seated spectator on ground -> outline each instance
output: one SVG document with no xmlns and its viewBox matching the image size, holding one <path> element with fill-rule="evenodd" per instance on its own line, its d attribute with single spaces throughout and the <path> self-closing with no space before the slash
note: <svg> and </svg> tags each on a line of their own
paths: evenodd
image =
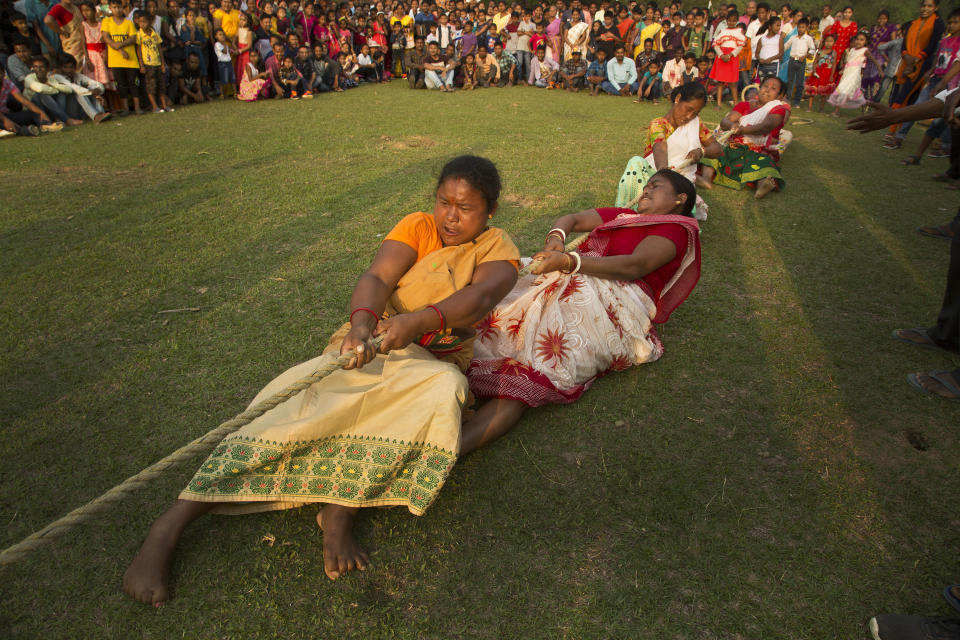
<svg viewBox="0 0 960 640">
<path fill-rule="evenodd" d="M 582 54 L 579 49 L 575 49 L 571 54 L 570 58 L 564 62 L 559 74 L 563 88 L 571 92 L 577 92 L 585 86 L 585 79 L 588 65 L 582 58 Z"/>
<path fill-rule="evenodd" d="M 425 77 L 423 61 L 425 56 L 424 40 L 421 36 L 414 39 L 414 48 L 406 51 L 404 59 L 404 68 L 406 72 L 409 85 L 411 89 L 420 89 L 425 88 Z"/>
<path fill-rule="evenodd" d="M 268 98 L 272 95 L 272 85 L 270 81 L 270 75 L 265 69 L 258 50 L 253 49 L 243 71 L 237 96 L 239 100 L 250 102 Z"/>
<path fill-rule="evenodd" d="M 497 61 L 493 56 L 489 54 L 485 45 L 478 45 L 476 61 L 478 74 L 477 77 L 478 85 L 484 87 L 489 87 L 498 83 L 500 78 L 500 67 Z"/>
<path fill-rule="evenodd" d="M 40 127 L 45 127 L 45 130 L 57 131 L 61 129 L 62 125 L 58 127 L 43 110 L 25 98 L 13 82 L 6 75 L 4 71 L 0 66 L 0 125 L 7 131 L 12 131 L 17 135 L 25 136 L 29 135 L 34 136 L 39 135 Z M 11 105 L 17 105 L 21 108 L 20 112 L 11 110 Z"/>
<path fill-rule="evenodd" d="M 382 79 L 383 75 L 382 63 L 378 64 L 373 58 L 369 45 L 363 44 L 357 57 L 358 71 L 358 76 L 367 82 L 379 83 Z"/>
<path fill-rule="evenodd" d="M 338 67 L 338 63 L 330 58 L 327 53 L 327 45 L 317 44 L 313 47 L 312 70 L 315 77 L 311 90 L 317 92 L 342 92 L 343 90 L 339 87 L 338 78 L 340 71 Z"/>
<path fill-rule="evenodd" d="M 338 63 L 340 67 L 340 75 L 338 81 L 340 87 L 344 89 L 356 88 L 359 84 L 356 74 L 358 66 L 352 55 L 342 50 L 338 54 Z"/>
<path fill-rule="evenodd" d="M 84 114 L 95 123 L 99 123 L 110 116 L 104 109 L 97 98 L 104 95 L 104 85 L 82 74 L 77 71 L 77 62 L 72 56 L 64 55 L 61 59 L 59 73 L 53 76 L 54 81 L 59 84 L 69 86 L 72 91 L 80 112 L 71 112 L 69 103 L 67 112 L 79 118 Z"/>
<path fill-rule="evenodd" d="M 607 63 L 607 80 L 601 84 L 601 88 L 610 95 L 630 96 L 638 91 L 639 87 L 636 67 L 633 60 L 625 56 L 625 49 L 623 45 L 619 45 L 615 51 L 615 57 Z"/>
<path fill-rule="evenodd" d="M 662 74 L 659 73 L 659 63 L 654 61 L 649 64 L 639 84 L 636 103 L 645 100 L 650 100 L 655 104 L 659 104 L 659 99 L 662 94 Z"/>
<path fill-rule="evenodd" d="M 294 58 L 294 65 L 303 80 L 301 97 L 306 98 L 313 98 L 314 75 L 313 60 L 310 55 L 310 50 L 306 46 L 302 46 L 298 49 L 296 58 Z"/>
<path fill-rule="evenodd" d="M 187 57 L 186 63 L 179 81 L 179 93 L 181 106 L 191 103 L 201 103 L 209 100 L 209 88 L 207 82 L 206 72 L 200 68 L 200 57 L 195 53 L 191 52 Z"/>
<path fill-rule="evenodd" d="M 542 88 L 552 88 L 556 86 L 559 67 L 557 63 L 552 57 L 546 56 L 546 49 L 543 45 L 536 49 L 536 56 L 532 62 L 530 76 L 528 82 L 532 85 Z"/>
<path fill-rule="evenodd" d="M 476 87 L 477 67 L 474 53 L 468 53 L 463 57 L 463 62 L 460 66 L 460 79 L 461 85 L 464 90 L 472 90 Z"/>
<path fill-rule="evenodd" d="M 431 41 L 427 46 L 427 54 L 423 60 L 425 79 L 425 84 L 427 89 L 438 89 L 443 92 L 448 92 L 453 90 L 454 75 L 452 70 L 448 70 L 446 57 L 440 53 L 437 41 Z"/>
<path fill-rule="evenodd" d="M 586 83 L 590 90 L 590 95 L 593 96 L 599 95 L 601 85 L 606 79 L 606 52 L 602 49 L 596 49 L 596 59 L 590 63 L 587 70 L 586 77 Z"/>
<path fill-rule="evenodd" d="M 279 72 L 280 83 L 281 87 L 281 94 L 283 98 L 296 100 L 303 94 L 305 82 L 294 64 L 294 59 L 287 57 L 284 60 Z"/>
<path fill-rule="evenodd" d="M 40 107 L 54 118 L 55 122 L 62 122 L 72 126 L 82 124 L 82 120 L 70 117 L 67 111 L 68 101 L 73 98 L 73 93 L 69 86 L 57 83 L 48 73 L 48 64 L 46 58 L 39 56 L 32 60 L 32 72 L 24 78 L 24 97 Z"/>
</svg>

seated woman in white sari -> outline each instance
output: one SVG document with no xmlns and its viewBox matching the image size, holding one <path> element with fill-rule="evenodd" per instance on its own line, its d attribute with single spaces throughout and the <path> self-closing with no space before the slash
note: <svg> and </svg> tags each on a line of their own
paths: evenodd
<svg viewBox="0 0 960 640">
<path fill-rule="evenodd" d="M 578 399 L 600 375 L 659 359 L 664 351 L 653 324 L 665 322 L 696 286 L 700 272 L 699 225 L 691 216 L 695 195 L 693 183 L 678 173 L 664 169 L 650 177 L 634 209 L 604 208 L 566 215 L 556 220 L 535 260 L 541 260 L 530 275 L 521 278 L 499 305 L 479 325 L 473 360 L 466 375 L 475 396 L 491 398 L 464 426 L 461 443 L 462 455 L 509 431 L 527 408 L 552 403 L 569 403 Z M 563 253 L 567 233 L 590 231 L 587 240 L 575 252 Z"/>
<path fill-rule="evenodd" d="M 746 186 L 756 189 L 755 198 L 761 199 L 774 190 L 780 190 L 786 185 L 779 168 L 781 131 L 790 114 L 790 105 L 782 99 L 786 90 L 786 84 L 775 76 L 770 76 L 761 83 L 756 102 L 740 102 L 725 116 L 720 125 L 721 129 L 733 132 L 719 158 L 703 160 L 702 179 L 697 185 L 709 189 L 712 183 L 739 190 Z"/>
<path fill-rule="evenodd" d="M 643 156 L 635 156 L 629 161 L 618 185 L 616 206 L 632 208 L 648 179 L 660 169 L 670 168 L 678 172 L 692 182 L 696 180 L 697 167 L 702 158 L 715 158 L 721 155 L 722 149 L 711 132 L 699 119 L 699 114 L 708 99 L 703 86 L 698 83 L 689 83 L 678 87 L 671 94 L 671 109 L 665 116 L 652 120 L 648 128 Z M 693 215 L 701 221 L 707 218 L 707 205 L 698 196 Z"/>
</svg>

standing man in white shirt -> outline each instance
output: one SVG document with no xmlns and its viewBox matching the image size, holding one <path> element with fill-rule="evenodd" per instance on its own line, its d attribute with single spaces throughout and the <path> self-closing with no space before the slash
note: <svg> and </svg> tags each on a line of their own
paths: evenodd
<svg viewBox="0 0 960 640">
<path fill-rule="evenodd" d="M 756 52 L 760 36 L 757 35 L 759 30 L 766 22 L 769 16 L 770 10 L 770 6 L 765 2 L 761 2 L 756 5 L 756 13 L 753 20 L 748 24 L 745 36 L 750 40 L 751 52 Z M 751 56 L 753 67 L 751 77 L 755 76 L 756 69 L 758 62 L 755 56 Z"/>
<path fill-rule="evenodd" d="M 822 16 L 820 20 L 819 29 L 821 34 L 825 34 L 835 22 L 835 18 L 832 14 L 832 6 L 826 3 L 822 8 Z"/>
<path fill-rule="evenodd" d="M 788 80 L 787 99 L 794 108 L 798 108 L 804 96 L 806 60 L 808 54 L 813 53 L 816 47 L 812 37 L 807 33 L 809 22 L 808 18 L 804 17 L 798 21 L 796 26 L 797 32 L 783 44 L 785 51 L 789 46 Z"/>
</svg>

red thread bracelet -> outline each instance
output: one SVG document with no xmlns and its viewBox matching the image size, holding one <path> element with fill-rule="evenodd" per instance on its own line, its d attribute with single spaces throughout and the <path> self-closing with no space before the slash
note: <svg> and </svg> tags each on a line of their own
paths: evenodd
<svg viewBox="0 0 960 640">
<path fill-rule="evenodd" d="M 440 321 L 440 327 L 439 332 L 443 332 L 445 329 L 445 319 L 442 313 L 437 306 L 430 304 L 432 305 L 427 305 L 427 308 L 431 308 L 436 312 L 439 317 Z"/>
<path fill-rule="evenodd" d="M 373 315 L 377 322 L 379 323 L 380 317 L 377 313 L 372 310 L 368 308 L 362 307 L 358 307 L 360 308 L 355 309 L 351 312 L 349 321 L 352 326 L 353 324 L 353 317 L 357 312 L 361 311 L 365 311 Z"/>
</svg>

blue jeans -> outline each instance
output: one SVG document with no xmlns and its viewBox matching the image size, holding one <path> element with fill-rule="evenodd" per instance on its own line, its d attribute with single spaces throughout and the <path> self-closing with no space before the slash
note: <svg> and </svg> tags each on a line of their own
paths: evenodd
<svg viewBox="0 0 960 640">
<path fill-rule="evenodd" d="M 804 60 L 796 60 L 791 58 L 789 62 L 788 73 L 788 78 L 787 101 L 794 106 L 798 106 L 804 97 L 805 75 L 806 64 Z"/>
<path fill-rule="evenodd" d="M 933 77 L 931 77 L 922 89 L 914 104 L 919 104 L 928 100 L 932 90 L 939 80 Z M 914 123 L 913 121 L 909 121 L 902 124 L 900 128 L 895 135 L 898 139 L 902 141 L 912 127 Z"/>
<path fill-rule="evenodd" d="M 516 68 L 517 78 L 525 80 L 529 77 L 530 69 L 530 65 L 532 58 L 532 53 L 528 51 L 515 51 L 514 55 L 517 60 L 517 70 Z"/>
<path fill-rule="evenodd" d="M 56 94 L 46 94 L 38 93 L 33 96 L 31 100 L 34 104 L 40 108 L 54 121 L 66 122 L 70 117 L 67 111 L 67 94 L 60 93 Z"/>
<path fill-rule="evenodd" d="M 445 85 L 451 87 L 453 86 L 454 71 L 450 70 L 445 72 L 440 72 L 432 70 L 425 70 L 424 79 L 427 89 L 439 89 Z"/>
<path fill-rule="evenodd" d="M 222 61 L 217 60 L 217 74 L 216 78 L 218 87 L 221 85 L 230 83 L 231 84 L 235 84 L 235 74 L 232 62 Z"/>
<path fill-rule="evenodd" d="M 619 91 L 615 89 L 613 85 L 609 80 L 605 80 L 600 86 L 600 88 L 609 94 L 614 95 L 621 95 Z M 639 82 L 635 82 L 629 85 L 629 92 L 631 95 L 636 94 L 639 88 Z M 624 85 L 621 85 L 621 89 Z"/>
</svg>

